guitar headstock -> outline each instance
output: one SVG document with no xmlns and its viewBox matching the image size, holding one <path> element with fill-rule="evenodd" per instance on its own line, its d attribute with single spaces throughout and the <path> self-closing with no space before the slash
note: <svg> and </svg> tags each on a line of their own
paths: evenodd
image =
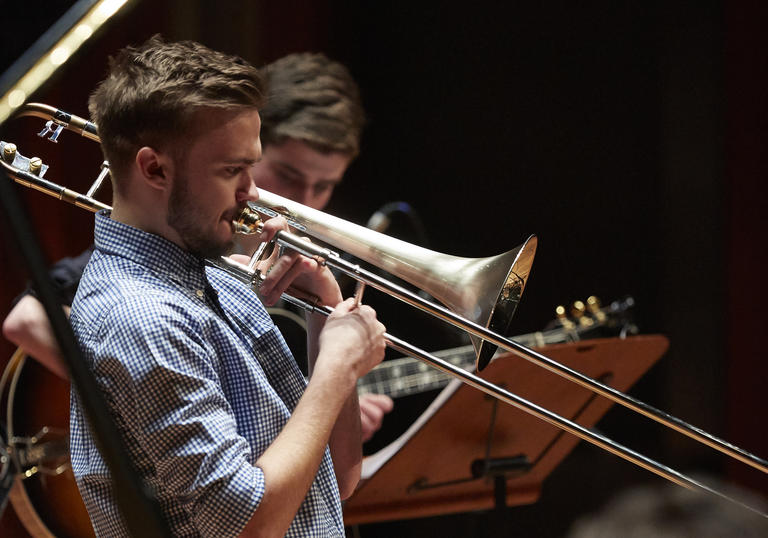
<svg viewBox="0 0 768 538">
<path fill-rule="evenodd" d="M 577 339 L 614 336 L 624 336 L 635 334 L 639 332 L 632 315 L 635 304 L 633 297 L 629 296 L 614 301 L 604 307 L 597 296 L 589 296 L 586 301 L 576 300 L 567 308 L 563 305 L 558 305 L 555 310 L 556 316 L 555 320 L 549 324 L 547 328 L 564 330 L 570 333 Z"/>
</svg>

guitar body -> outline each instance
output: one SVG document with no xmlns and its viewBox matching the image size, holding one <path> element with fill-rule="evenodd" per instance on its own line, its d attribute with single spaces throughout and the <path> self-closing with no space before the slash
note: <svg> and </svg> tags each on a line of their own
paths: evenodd
<svg viewBox="0 0 768 538">
<path fill-rule="evenodd" d="M 282 334 L 302 372 L 307 376 L 307 327 L 306 322 L 302 314 L 297 313 L 281 305 L 266 308 L 273 321 Z"/>
<path fill-rule="evenodd" d="M 68 453 L 62 458 L 50 463 L 51 468 L 62 462 L 67 464 L 63 472 L 54 476 L 38 471 L 25 478 L 21 474 L 17 476 L 10 494 L 10 506 L 27 533 L 34 538 L 47 537 L 69 538 L 94 536 L 91 524 L 78 490 L 69 463 Z M 17 382 L 9 388 L 7 406 L 9 434 L 17 438 L 31 438 L 47 427 L 50 432 L 40 437 L 40 442 L 49 442 L 67 438 L 69 429 L 69 383 L 53 374 L 34 360 L 29 359 L 16 366 L 14 373 L 18 374 Z"/>
</svg>

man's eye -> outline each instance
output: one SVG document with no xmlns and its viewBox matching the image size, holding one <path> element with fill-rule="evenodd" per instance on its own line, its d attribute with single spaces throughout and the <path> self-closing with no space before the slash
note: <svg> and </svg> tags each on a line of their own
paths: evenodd
<svg viewBox="0 0 768 538">
<path fill-rule="evenodd" d="M 334 186 L 330 184 L 322 184 L 320 185 L 316 185 L 314 188 L 314 194 L 317 195 L 321 195 L 332 190 Z"/>
<path fill-rule="evenodd" d="M 226 167 L 225 169 L 225 173 L 230 176 L 234 176 L 239 174 L 242 170 L 242 167 Z"/>
<path fill-rule="evenodd" d="M 296 180 L 292 177 L 290 177 L 287 173 L 283 172 L 278 172 L 277 177 L 282 184 L 287 187 L 289 187 L 295 183 L 296 183 Z"/>
</svg>

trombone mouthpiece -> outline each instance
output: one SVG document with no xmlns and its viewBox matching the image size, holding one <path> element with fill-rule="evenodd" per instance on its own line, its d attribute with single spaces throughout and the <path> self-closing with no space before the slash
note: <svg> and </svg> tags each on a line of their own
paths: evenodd
<svg viewBox="0 0 768 538">
<path fill-rule="evenodd" d="M 234 217 L 233 222 L 235 233 L 246 235 L 253 235 L 261 232 L 263 228 L 263 221 L 256 212 L 247 207 Z"/>
</svg>

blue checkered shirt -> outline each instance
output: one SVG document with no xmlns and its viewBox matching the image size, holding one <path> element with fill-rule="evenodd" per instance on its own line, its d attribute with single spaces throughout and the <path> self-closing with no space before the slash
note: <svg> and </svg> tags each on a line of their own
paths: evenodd
<svg viewBox="0 0 768 538">
<path fill-rule="evenodd" d="M 304 390 L 305 382 L 283 339 L 254 293 L 241 283 L 165 239 L 109 219 L 107 212 L 96 215 L 95 251 L 85 271 L 72 308 L 71 321 L 86 360 L 92 370 L 141 476 L 155 487 L 163 510 L 175 536 L 236 536 L 256 511 L 265 489 L 263 472 L 254 463 L 281 431 Z M 77 394 L 73 390 L 71 404 L 71 459 L 78 486 L 98 536 L 127 536 L 127 530 L 116 505 L 111 477 L 90 433 Z M 343 536 L 344 530 L 339 495 L 329 451 L 326 447 L 320 469 L 286 536 Z"/>
</svg>

